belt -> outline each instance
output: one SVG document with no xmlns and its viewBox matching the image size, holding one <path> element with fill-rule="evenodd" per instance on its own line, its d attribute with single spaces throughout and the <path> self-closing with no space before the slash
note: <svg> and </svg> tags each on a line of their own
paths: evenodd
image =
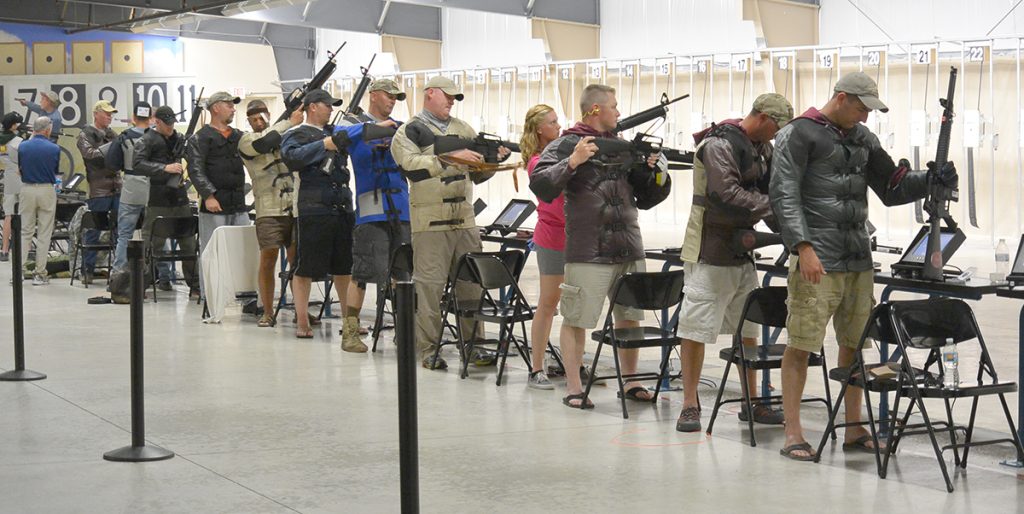
<svg viewBox="0 0 1024 514">
<path fill-rule="evenodd" d="M 459 174 L 461 175 L 457 175 L 445 177 L 441 177 L 441 182 L 446 185 L 456 181 L 464 180 L 467 176 L 463 174 Z"/>
<path fill-rule="evenodd" d="M 462 196 L 458 196 L 460 197 L 455 197 L 443 198 L 442 201 L 444 203 L 460 203 L 466 200 L 466 197 Z"/>
<path fill-rule="evenodd" d="M 450 219 L 448 220 L 443 220 L 433 221 L 429 222 L 429 226 L 450 226 L 461 225 L 464 221 L 464 219 Z"/>
</svg>

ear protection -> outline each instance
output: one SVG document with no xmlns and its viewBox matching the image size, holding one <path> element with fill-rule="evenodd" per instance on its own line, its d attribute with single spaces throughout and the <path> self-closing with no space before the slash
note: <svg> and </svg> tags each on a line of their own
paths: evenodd
<svg viewBox="0 0 1024 514">
<path fill-rule="evenodd" d="M 583 113 L 583 117 L 585 117 L 598 114 L 600 110 L 599 106 L 594 105 L 596 106 L 591 110 Z"/>
</svg>

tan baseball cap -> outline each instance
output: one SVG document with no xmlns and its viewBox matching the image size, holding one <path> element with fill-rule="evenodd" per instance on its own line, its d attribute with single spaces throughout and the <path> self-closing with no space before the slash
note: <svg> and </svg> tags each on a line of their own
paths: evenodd
<svg viewBox="0 0 1024 514">
<path fill-rule="evenodd" d="M 222 91 L 218 91 L 209 96 L 206 103 L 207 109 L 212 109 L 213 105 L 220 102 L 229 102 L 235 104 L 239 104 L 241 100 L 239 97 L 230 94 L 230 93 Z"/>
<path fill-rule="evenodd" d="M 108 101 L 104 100 L 100 100 L 94 104 L 93 112 L 103 111 L 109 113 L 118 113 L 117 109 Z"/>
<path fill-rule="evenodd" d="M 765 93 L 757 97 L 753 104 L 753 110 L 767 115 L 771 118 L 782 128 L 792 120 L 794 113 L 793 107 L 785 97 L 776 93 Z"/>
<path fill-rule="evenodd" d="M 876 82 L 869 76 L 862 72 L 852 72 L 841 77 L 834 87 L 834 92 L 842 92 L 857 96 L 869 109 L 881 111 L 882 113 L 888 112 L 888 108 L 879 98 L 878 88 Z"/>
<path fill-rule="evenodd" d="M 57 93 L 50 91 L 44 91 L 39 94 L 46 97 L 49 101 L 55 105 L 59 105 L 60 103 Z"/>
<path fill-rule="evenodd" d="M 374 81 L 370 84 L 369 89 L 370 92 L 377 91 L 382 91 L 394 95 L 398 101 L 404 101 L 407 95 L 402 91 L 394 80 L 381 78 Z"/>
<path fill-rule="evenodd" d="M 456 83 L 450 79 L 439 75 L 434 77 L 428 81 L 424 87 L 424 92 L 428 89 L 435 88 L 441 89 L 446 94 L 454 97 L 458 101 L 462 101 L 464 96 Z"/>
</svg>

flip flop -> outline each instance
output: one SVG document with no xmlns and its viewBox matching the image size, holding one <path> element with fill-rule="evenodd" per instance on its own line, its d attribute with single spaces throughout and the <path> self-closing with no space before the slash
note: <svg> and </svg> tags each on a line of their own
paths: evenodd
<svg viewBox="0 0 1024 514">
<path fill-rule="evenodd" d="M 781 455 L 787 458 L 798 461 L 812 461 L 815 459 L 816 455 L 813 449 L 809 443 L 805 442 L 785 447 L 779 450 Z M 795 451 L 804 451 L 810 454 L 809 455 L 803 456 L 794 454 Z"/>
<path fill-rule="evenodd" d="M 649 403 L 655 398 L 643 398 L 639 396 L 639 393 L 645 391 L 649 393 L 653 396 L 653 392 L 651 392 L 646 388 L 642 386 L 635 386 L 625 391 L 625 397 L 630 400 L 640 402 L 645 402 Z M 622 392 L 618 392 L 617 397 L 621 399 L 623 396 Z"/>
<path fill-rule="evenodd" d="M 872 436 L 869 434 L 865 434 L 850 442 L 844 442 L 841 449 L 845 452 L 860 452 L 874 454 L 876 450 L 873 446 L 869 446 L 868 442 L 873 442 Z M 880 452 L 885 450 L 885 446 L 880 440 L 878 449 Z"/>
<path fill-rule="evenodd" d="M 295 335 L 296 338 L 303 339 L 309 339 L 313 338 L 313 333 L 312 328 L 304 332 L 300 332 L 299 330 L 296 330 Z"/>
<path fill-rule="evenodd" d="M 587 398 L 585 403 L 583 402 L 584 396 L 583 392 L 576 394 L 572 394 L 565 396 L 562 400 L 563 404 L 571 408 L 585 410 L 594 408 L 594 404 Z M 574 400 L 579 400 L 581 404 L 577 405 L 573 405 L 571 402 Z"/>
</svg>

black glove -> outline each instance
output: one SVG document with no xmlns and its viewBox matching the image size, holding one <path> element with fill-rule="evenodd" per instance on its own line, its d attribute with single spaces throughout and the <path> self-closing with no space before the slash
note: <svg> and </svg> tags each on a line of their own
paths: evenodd
<svg viewBox="0 0 1024 514">
<path fill-rule="evenodd" d="M 346 131 L 341 130 L 330 136 L 335 145 L 339 151 L 345 151 L 351 142 Z"/>
<path fill-rule="evenodd" d="M 958 189 L 958 175 L 954 163 L 951 161 L 947 161 L 938 172 L 934 171 L 936 166 L 934 162 L 928 161 L 927 166 L 929 173 L 934 174 L 939 181 L 946 187 L 952 189 Z"/>
</svg>

